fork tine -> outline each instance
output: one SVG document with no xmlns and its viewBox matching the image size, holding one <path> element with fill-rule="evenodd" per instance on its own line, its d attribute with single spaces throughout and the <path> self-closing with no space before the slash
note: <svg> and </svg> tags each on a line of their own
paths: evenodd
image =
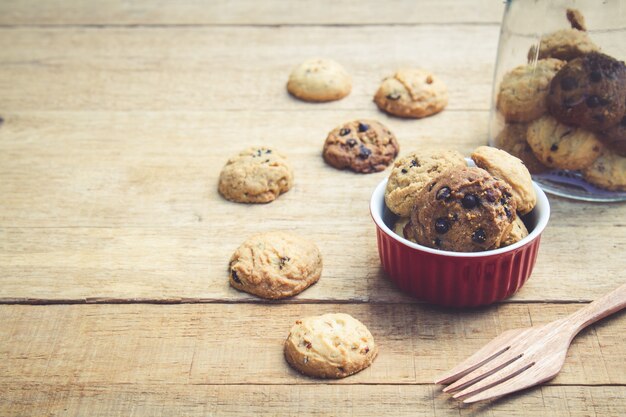
<svg viewBox="0 0 626 417">
<path fill-rule="evenodd" d="M 480 393 L 481 393 L 492 388 L 496 388 L 501 384 L 505 383 L 523 373 L 534 365 L 534 362 L 526 363 L 521 362 L 517 367 L 508 368 L 504 368 L 459 392 L 452 396 L 457 399 L 465 397 L 469 401 L 470 397 L 475 402 L 474 398 L 480 398 Z M 515 385 L 515 382 L 510 383 Z"/>
<path fill-rule="evenodd" d="M 462 400 L 465 403 L 472 403 L 498 397 L 514 392 L 528 388 L 544 381 L 536 378 L 527 378 L 529 379 L 518 378 L 521 374 L 526 378 L 527 374 L 523 371 L 525 371 L 534 365 L 534 362 L 525 367 L 523 370 L 504 382 L 482 391 L 474 395 L 470 395 Z"/>
<path fill-rule="evenodd" d="M 499 356 L 509 349 L 510 345 L 509 341 L 512 340 L 513 336 L 519 333 L 519 330 L 508 330 L 498 336 L 485 345 L 471 356 L 446 373 L 440 376 L 435 382 L 437 384 L 448 384 L 470 373 L 481 366 Z"/>
<path fill-rule="evenodd" d="M 521 358 L 522 358 L 522 354 L 513 355 L 509 352 L 498 357 L 477 368 L 473 371 L 458 380 L 452 384 L 444 388 L 442 392 L 449 392 L 462 390 L 469 386 L 474 384 L 502 370 Z"/>
</svg>

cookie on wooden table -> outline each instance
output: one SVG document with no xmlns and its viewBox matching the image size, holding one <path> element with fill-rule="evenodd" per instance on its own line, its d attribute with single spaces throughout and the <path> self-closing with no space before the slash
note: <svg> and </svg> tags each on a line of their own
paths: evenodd
<svg viewBox="0 0 626 417">
<path fill-rule="evenodd" d="M 607 130 L 620 122 L 626 111 L 626 67 L 624 63 L 604 54 L 594 52 L 571 61 L 558 72 L 551 82 L 547 102 L 551 114 L 559 121 L 568 125 L 582 127 L 588 130 L 599 131 Z"/>
<path fill-rule="evenodd" d="M 549 169 L 537 159 L 526 139 L 528 127 L 528 123 L 511 123 L 505 125 L 495 139 L 495 145 L 512 155 L 520 159 L 528 169 L 531 174 L 536 174 L 547 171 Z"/>
<path fill-rule="evenodd" d="M 471 156 L 472 159 L 478 167 L 482 168 L 495 177 L 503 180 L 511 187 L 513 198 L 516 202 L 517 211 L 523 214 L 529 213 L 534 207 L 537 199 L 530 173 L 521 160 L 502 150 L 492 147 L 486 146 L 482 146 L 475 149 Z"/>
<path fill-rule="evenodd" d="M 324 315 L 308 317 L 298 320 L 291 329 L 284 345 L 284 355 L 288 363 L 298 371 L 308 376 L 324 378 L 342 378 L 356 373 L 370 366 L 377 355 L 378 348 L 372 335 L 365 325 L 348 314 L 338 313 L 329 313 Z"/>
<path fill-rule="evenodd" d="M 393 75 L 384 79 L 374 97 L 374 101 L 380 109 L 392 115 L 410 118 L 420 118 L 429 116 L 439 112 L 445 108 L 448 102 L 448 93 L 446 85 L 436 75 L 421 69 L 400 69 Z"/>
<path fill-rule="evenodd" d="M 583 172 L 583 176 L 588 182 L 601 188 L 613 191 L 626 191 L 626 157 L 623 157 L 614 152 L 607 150 L 588 167 Z"/>
<path fill-rule="evenodd" d="M 522 219 L 518 215 L 513 222 L 513 226 L 510 233 L 505 240 L 501 243 L 501 247 L 509 246 L 513 244 L 518 242 L 524 238 L 529 235 L 529 233 Z"/>
<path fill-rule="evenodd" d="M 378 121 L 361 119 L 346 123 L 336 128 L 329 133 L 323 148 L 323 158 L 330 165 L 338 169 L 348 169 L 360 173 L 370 173 L 384 170 L 395 158 L 399 151 L 399 145 L 393 133 L 385 126 Z"/>
<path fill-rule="evenodd" d="M 305 101 L 320 102 L 324 102 L 338 100 L 345 97 L 350 93 L 352 86 L 351 76 L 347 72 L 338 62 L 329 59 L 313 58 L 305 61 L 296 67 L 291 73 L 287 85 L 287 89 L 292 95 Z"/>
<path fill-rule="evenodd" d="M 571 170 L 580 170 L 590 165 L 600 154 L 604 147 L 595 133 L 582 129 L 560 123 L 554 118 L 550 116 L 545 116 L 529 124 L 527 135 L 527 140 L 535 155 L 547 167 Z"/>
<path fill-rule="evenodd" d="M 467 166 L 464 157 L 458 152 L 454 150 L 430 150 L 426 149 L 413 152 L 399 159 L 395 162 L 387 183 L 385 194 L 385 203 L 390 210 L 399 216 L 408 217 L 415 203 L 415 198 L 422 188 L 438 175 L 450 168 Z"/>
<path fill-rule="evenodd" d="M 571 60 L 599 50 L 598 46 L 592 42 L 587 32 L 571 28 L 555 31 L 554 32 L 542 37 L 538 47 L 533 45 L 528 52 L 528 61 L 532 62 L 538 59 L 554 58 L 565 61 Z"/>
<path fill-rule="evenodd" d="M 497 98 L 497 108 L 502 114 L 507 122 L 526 122 L 534 120 L 547 113 L 546 97 L 549 90 L 550 81 L 565 64 L 562 60 L 549 58 L 540 60 L 534 63 L 519 66 L 504 75 Z"/>
<path fill-rule="evenodd" d="M 235 288 L 268 299 L 278 299 L 296 295 L 318 281 L 322 272 L 322 258 L 318 248 L 314 243 L 291 233 L 281 232 L 268 232 L 251 236 L 235 251 L 230 260 L 229 267 L 230 284 Z"/>
<path fill-rule="evenodd" d="M 234 202 L 247 203 L 267 203 L 276 199 L 279 195 L 288 191 L 293 183 L 293 171 L 286 157 L 274 149 L 266 147 L 251 147 L 229 159 L 220 174 L 218 186 L 218 190 L 223 197 Z"/>
</svg>

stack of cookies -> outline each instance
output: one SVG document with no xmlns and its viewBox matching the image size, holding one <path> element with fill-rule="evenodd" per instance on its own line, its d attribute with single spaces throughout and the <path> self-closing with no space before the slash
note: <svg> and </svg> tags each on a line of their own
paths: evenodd
<svg viewBox="0 0 626 417">
<path fill-rule="evenodd" d="M 521 159 L 532 173 L 539 173 L 553 169 L 580 171 L 586 181 L 601 188 L 614 191 L 626 191 L 626 67 L 623 62 L 599 52 L 599 48 L 590 40 L 582 16 L 574 10 L 569 10 L 567 16 L 573 28 L 558 31 L 543 37 L 538 47 L 531 48 L 528 55 L 530 64 L 519 66 L 506 74 L 501 81 L 497 98 L 496 109 L 505 121 L 504 127 L 495 137 L 495 145 Z"/>
</svg>

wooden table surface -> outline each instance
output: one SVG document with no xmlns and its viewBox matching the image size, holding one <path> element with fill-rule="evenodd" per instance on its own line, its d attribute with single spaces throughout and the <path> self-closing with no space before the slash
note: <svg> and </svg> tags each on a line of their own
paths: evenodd
<svg viewBox="0 0 626 417">
<path fill-rule="evenodd" d="M 499 304 L 479 309 L 449 310 L 421 304 L 399 292 L 381 270 L 367 202 L 373 189 L 388 173 L 358 175 L 326 167 L 319 154 L 327 132 L 342 122 L 359 117 L 379 119 L 397 133 L 402 153 L 427 145 L 449 146 L 465 153 L 486 142 L 492 78 L 503 4 L 493 1 L 343 1 L 290 2 L 278 0 L 149 1 L 0 1 L 0 226 L 0 415 L 100 416 L 311 415 L 433 416 L 489 414 L 496 416 L 616 416 L 626 414 L 626 317 L 623 313 L 588 328 L 573 342 L 563 372 L 545 385 L 489 403 L 460 406 L 431 381 L 505 329 L 547 322 L 567 314 L 625 282 L 626 205 L 574 202 L 550 196 L 552 212 L 533 275 L 518 294 Z M 252 233 L 275 229 L 290 230 L 309 237 L 321 247 L 325 268 L 320 282 L 292 300 L 267 303 L 228 287 L 227 262 L 234 249 Z M 364 321 L 380 345 L 380 355 L 369 369 L 338 382 L 311 379 L 293 372 L 282 358 L 282 344 L 292 323 L 301 316 L 344 311 Z M 254 143 L 273 146 L 287 153 L 295 168 L 295 187 L 269 205 L 241 205 L 225 201 L 217 194 L 217 177 L 228 156 Z M 381 78 L 400 66 L 424 66 L 440 76 L 450 86 L 450 104 L 443 113 L 420 121 L 391 118 L 378 111 L 371 100 Z M 326 56 L 339 60 L 354 77 L 353 94 L 338 102 L 314 105 L 292 99 L 284 89 L 291 67 L 310 56 Z"/>
</svg>

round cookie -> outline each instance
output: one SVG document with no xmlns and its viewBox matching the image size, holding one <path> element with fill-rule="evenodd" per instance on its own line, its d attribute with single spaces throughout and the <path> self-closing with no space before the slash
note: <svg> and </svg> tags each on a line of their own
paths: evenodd
<svg viewBox="0 0 626 417">
<path fill-rule="evenodd" d="M 465 158 L 458 152 L 453 150 L 419 150 L 411 153 L 395 162 L 387 183 L 385 194 L 385 202 L 388 208 L 397 215 L 404 217 L 409 216 L 415 202 L 415 198 L 422 188 L 441 173 L 453 167 L 462 167 L 466 166 Z"/>
<path fill-rule="evenodd" d="M 548 170 L 536 157 L 526 139 L 528 127 L 528 124 L 522 123 L 514 123 L 510 124 L 506 124 L 495 139 L 495 145 L 512 155 L 520 159 L 525 165 L 531 174 L 536 174 L 544 172 Z"/>
<path fill-rule="evenodd" d="M 296 235 L 284 232 L 268 232 L 251 236 L 232 255 L 229 264 L 229 282 L 235 288 L 268 299 L 278 299 L 292 296 L 301 292 L 319 280 L 322 270 L 322 259 L 319 250 L 315 244 Z"/>
<path fill-rule="evenodd" d="M 541 38 L 538 49 L 534 44 L 530 49 L 528 53 L 528 61 L 532 62 L 538 59 L 555 58 L 561 60 L 568 61 L 592 52 L 600 50 L 591 40 L 586 32 L 572 28 L 568 28 L 551 33 Z"/>
<path fill-rule="evenodd" d="M 583 178 L 590 183 L 602 188 L 613 191 L 626 191 L 626 157 L 622 157 L 615 153 L 610 151 L 605 151 L 597 160 L 583 171 Z"/>
<path fill-rule="evenodd" d="M 291 366 L 305 375 L 324 378 L 342 378 L 356 373 L 370 366 L 377 355 L 378 348 L 370 331 L 359 321 L 347 314 L 339 313 L 331 313 L 318 316 L 307 317 L 297 321 L 290 331 L 284 345 L 284 357 Z"/>
<path fill-rule="evenodd" d="M 571 170 L 583 169 L 592 163 L 600 154 L 603 148 L 602 144 L 594 133 L 586 130 L 565 125 L 550 116 L 545 116 L 528 125 L 527 140 L 536 157 L 545 165 L 549 167 Z"/>
<path fill-rule="evenodd" d="M 293 181 L 293 171 L 285 156 L 271 148 L 263 147 L 252 147 L 240 152 L 237 156 L 230 158 L 220 173 L 218 190 L 223 197 L 234 202 L 249 203 L 267 203 L 273 201 L 281 194 L 286 192 L 291 188 Z"/>
<path fill-rule="evenodd" d="M 621 156 L 626 157 L 626 114 L 618 124 L 607 130 L 603 132 L 600 138 L 609 148 L 616 153 Z"/>
<path fill-rule="evenodd" d="M 439 112 L 444 109 L 448 102 L 448 93 L 446 85 L 436 76 L 422 69 L 400 69 L 392 76 L 385 78 L 374 97 L 374 101 L 381 110 L 396 116 L 410 118 L 420 118 L 429 116 Z"/>
<path fill-rule="evenodd" d="M 563 67 L 551 81 L 547 102 L 550 112 L 557 120 L 568 125 L 576 126 L 595 131 L 602 131 L 610 128 L 620 122 L 626 111 L 626 67 L 623 62 L 618 61 L 609 56 L 595 52 L 573 60 Z"/>
<path fill-rule="evenodd" d="M 500 85 L 500 90 L 497 99 L 497 108 L 502 114 L 507 122 L 525 122 L 535 120 L 547 112 L 546 98 L 551 80 L 560 69 L 566 64 L 562 61 L 557 59 L 550 58 L 540 60 L 530 64 L 519 66 L 505 74 Z"/>
<path fill-rule="evenodd" d="M 522 219 L 518 215 L 513 223 L 511 231 L 506 239 L 501 243 L 501 247 L 509 246 L 521 240 L 526 237 L 529 233 Z"/>
<path fill-rule="evenodd" d="M 521 160 L 500 149 L 486 146 L 482 146 L 475 149 L 471 156 L 472 159 L 478 167 L 482 168 L 495 177 L 503 180 L 512 188 L 512 196 L 516 203 L 517 211 L 522 214 L 526 214 L 532 211 L 536 203 L 536 194 L 533 185 L 530 173 Z"/>
<path fill-rule="evenodd" d="M 370 173 L 384 170 L 395 158 L 399 151 L 399 145 L 393 133 L 381 123 L 373 120 L 355 120 L 338 127 L 331 131 L 328 135 L 323 148 L 323 158 L 330 165 L 338 169 L 350 169 L 359 173 Z"/>
<path fill-rule="evenodd" d="M 499 247 L 511 231 L 513 222 L 516 216 L 516 204 L 510 186 L 503 181 L 496 179 L 483 169 L 475 167 L 452 168 L 435 179 L 418 194 L 411 216 L 411 223 L 417 243 L 429 247 L 448 251 L 469 252 L 483 251 Z"/>
<path fill-rule="evenodd" d="M 296 67 L 290 75 L 287 85 L 287 90 L 296 97 L 306 101 L 319 102 L 324 102 L 338 100 L 345 97 L 350 93 L 352 86 L 351 77 L 340 64 L 330 59 L 313 58 L 305 61 Z"/>
</svg>

